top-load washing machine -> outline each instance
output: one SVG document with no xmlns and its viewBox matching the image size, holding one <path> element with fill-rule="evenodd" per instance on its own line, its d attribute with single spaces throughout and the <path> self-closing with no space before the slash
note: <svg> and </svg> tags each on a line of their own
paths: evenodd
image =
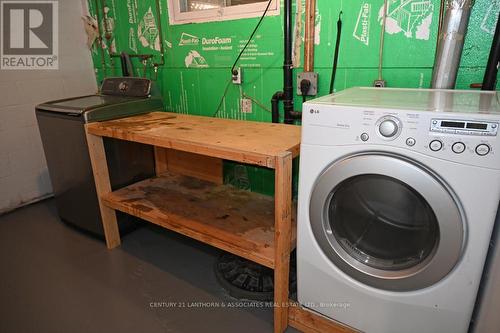
<svg viewBox="0 0 500 333">
<path fill-rule="evenodd" d="M 467 332 L 500 198 L 500 143 L 498 137 L 500 118 L 499 95 L 493 92 L 409 89 L 353 88 L 345 91 L 308 102 L 304 104 L 299 187 L 297 263 L 298 267 L 298 298 L 300 303 L 312 310 L 363 331 L 380 333 L 429 332 Z"/>
<path fill-rule="evenodd" d="M 151 80 L 137 77 L 104 78 L 99 94 L 69 98 L 44 103 L 36 106 L 36 115 L 53 188 L 57 210 L 62 221 L 104 239 L 104 232 L 85 131 L 85 123 L 109 120 L 142 114 L 163 108 L 163 103 Z M 153 147 L 143 144 L 110 138 L 103 138 L 107 158 L 111 187 L 114 190 L 153 176 L 155 172 Z M 136 229 L 138 219 L 122 212 L 117 212 L 118 226 L 122 234 Z"/>
</svg>

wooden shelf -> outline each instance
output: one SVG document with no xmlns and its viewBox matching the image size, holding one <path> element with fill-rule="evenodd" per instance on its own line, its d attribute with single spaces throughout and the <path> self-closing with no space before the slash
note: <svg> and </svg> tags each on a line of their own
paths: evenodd
<svg viewBox="0 0 500 333">
<path fill-rule="evenodd" d="M 107 246 L 111 250 L 121 244 L 115 210 L 122 211 L 274 269 L 274 302 L 285 305 L 288 301 L 290 252 L 296 245 L 296 226 L 294 210 L 292 203 L 292 159 L 299 155 L 301 132 L 300 126 L 234 120 L 159 112 L 152 112 L 148 114 L 102 122 L 86 124 L 86 133 Z M 158 177 L 140 182 L 122 189 L 112 192 L 104 145 L 102 136 L 147 144 L 155 146 L 155 164 Z M 222 159 L 261 166 L 274 169 L 275 194 L 274 198 L 221 185 Z M 288 325 L 288 306 L 275 306 L 274 311 L 274 333 L 283 333 Z M 195 176 L 204 180 L 190 177 Z"/>
<path fill-rule="evenodd" d="M 240 162 L 274 168 L 276 159 L 284 152 L 291 152 L 293 157 L 298 156 L 300 147 L 301 127 L 292 125 L 275 124 L 197 116 L 163 112 L 152 112 L 148 114 L 107 121 L 87 124 L 86 127 L 89 134 L 120 139 L 148 144 L 158 147 L 167 148 Z"/>
<path fill-rule="evenodd" d="M 167 173 L 159 177 L 146 180 L 104 195 L 101 198 L 104 204 L 109 207 L 136 216 L 153 223 L 271 268 L 275 268 L 275 248 L 274 244 L 275 230 L 275 213 L 274 198 L 224 185 L 220 185 L 190 177 Z M 296 237 L 295 226 L 292 226 L 291 249 L 295 247 Z M 295 225 L 295 217 L 291 221 Z"/>
</svg>

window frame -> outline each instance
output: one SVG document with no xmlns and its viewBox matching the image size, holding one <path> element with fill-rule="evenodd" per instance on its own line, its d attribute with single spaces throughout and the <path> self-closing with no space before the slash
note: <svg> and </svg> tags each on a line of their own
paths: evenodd
<svg viewBox="0 0 500 333">
<path fill-rule="evenodd" d="M 260 17 L 264 11 L 268 3 L 264 2 L 226 7 L 221 8 L 204 10 L 189 12 L 180 12 L 180 0 L 167 0 L 168 7 L 169 21 L 170 25 L 176 25 L 192 23 L 215 22 L 247 18 Z M 266 15 L 269 16 L 275 16 L 280 15 L 280 0 L 273 0 Z"/>
</svg>

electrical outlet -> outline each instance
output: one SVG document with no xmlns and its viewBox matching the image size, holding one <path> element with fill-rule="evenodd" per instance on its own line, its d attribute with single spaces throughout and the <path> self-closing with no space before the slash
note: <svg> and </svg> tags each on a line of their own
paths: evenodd
<svg viewBox="0 0 500 333">
<path fill-rule="evenodd" d="M 232 73 L 232 83 L 235 84 L 242 84 L 242 68 L 240 67 L 236 68 L 235 68 Z"/>
<path fill-rule="evenodd" d="M 305 95 L 308 96 L 313 96 L 317 95 L 318 85 L 318 73 L 314 72 L 302 72 L 297 75 L 297 95 L 303 95 L 301 89 L 300 90 L 302 80 L 308 80 L 310 83 L 309 89 Z"/>
<path fill-rule="evenodd" d="M 375 87 L 381 88 L 386 87 L 387 83 L 385 80 L 375 80 L 373 84 L 374 88 Z"/>
<path fill-rule="evenodd" d="M 251 99 L 246 98 L 242 98 L 240 101 L 240 108 L 242 113 L 252 113 L 252 103 Z"/>
</svg>

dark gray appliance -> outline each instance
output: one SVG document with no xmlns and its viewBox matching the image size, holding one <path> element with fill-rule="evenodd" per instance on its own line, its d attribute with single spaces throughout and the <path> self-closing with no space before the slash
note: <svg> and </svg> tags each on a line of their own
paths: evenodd
<svg viewBox="0 0 500 333">
<path fill-rule="evenodd" d="M 159 110 L 163 107 L 161 99 L 152 95 L 152 82 L 148 79 L 128 77 L 104 79 L 99 94 L 53 101 L 41 104 L 36 107 L 36 115 L 60 218 L 65 222 L 102 238 L 104 234 L 85 133 L 84 123 L 107 120 L 145 113 L 155 110 Z M 104 142 L 111 182 L 111 186 L 113 190 L 150 177 L 154 175 L 154 154 L 151 146 L 108 138 L 104 138 Z M 134 218 L 122 213 L 117 214 L 121 233 L 125 233 L 134 228 Z"/>
</svg>

